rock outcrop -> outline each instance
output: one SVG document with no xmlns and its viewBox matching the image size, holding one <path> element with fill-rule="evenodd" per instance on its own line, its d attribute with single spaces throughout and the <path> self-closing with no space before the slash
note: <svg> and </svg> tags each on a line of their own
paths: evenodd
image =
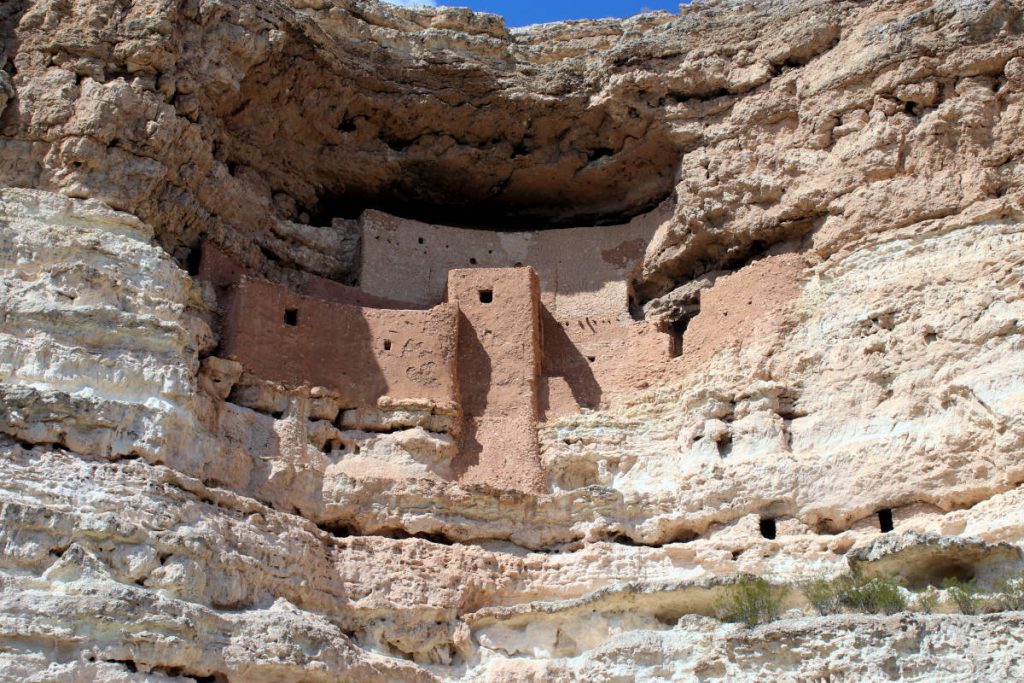
<svg viewBox="0 0 1024 683">
<path fill-rule="evenodd" d="M 784 620 L 750 629 L 713 619 L 732 579 L 746 572 L 788 584 L 850 572 L 901 576 L 912 590 L 970 578 L 987 590 L 1024 566 L 1024 9 L 1020 0 L 719 1 L 634 18 L 507 29 L 499 18 L 451 8 L 406 10 L 366 0 L 208 1 L 18 0 L 0 8 L 0 679 L 33 681 L 341 681 L 1021 679 L 1022 613 L 959 615 L 947 599 L 931 614 L 816 616 L 794 590 Z M 226 284 L 200 275 L 199 245 L 208 244 L 240 273 L 305 298 L 343 291 L 361 306 L 441 304 L 446 321 L 459 318 L 459 303 L 419 289 L 401 296 L 411 272 L 436 287 L 440 250 L 417 265 L 402 247 L 402 276 L 388 271 L 387 248 L 360 245 L 374 219 L 396 225 L 429 227 L 463 268 L 531 266 L 540 273 L 532 343 L 516 337 L 517 349 L 577 349 L 577 366 L 532 357 L 532 376 L 471 378 L 501 388 L 514 408 L 529 395 L 529 417 L 495 434 L 478 462 L 465 454 L 465 431 L 484 419 L 452 385 L 443 399 L 375 393 L 369 403 L 352 402 L 327 385 L 262 376 L 225 342 Z M 652 226 L 643 239 L 591 250 L 530 238 L 531 231 L 575 226 L 573 241 L 622 224 Z M 611 279 L 567 287 L 549 243 L 587 275 L 593 250 Z M 591 356 L 571 322 L 590 329 L 608 354 Z M 446 359 L 459 329 L 454 321 L 435 336 Z M 480 324 L 479 344 L 511 318 L 497 313 Z M 587 377 L 599 399 L 570 390 L 572 371 Z M 413 385 L 436 381 L 424 368 L 401 367 Z M 484 241 L 444 225 L 499 232 Z M 522 442 L 534 459 L 511 458 Z"/>
</svg>

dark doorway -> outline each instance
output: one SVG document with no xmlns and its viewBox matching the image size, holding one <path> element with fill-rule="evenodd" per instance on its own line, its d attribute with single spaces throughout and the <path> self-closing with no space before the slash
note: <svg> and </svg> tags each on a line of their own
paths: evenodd
<svg viewBox="0 0 1024 683">
<path fill-rule="evenodd" d="M 893 531 L 894 527 L 892 510 L 887 508 L 878 511 L 877 516 L 878 514 L 879 527 L 882 532 L 885 533 Z"/>
</svg>

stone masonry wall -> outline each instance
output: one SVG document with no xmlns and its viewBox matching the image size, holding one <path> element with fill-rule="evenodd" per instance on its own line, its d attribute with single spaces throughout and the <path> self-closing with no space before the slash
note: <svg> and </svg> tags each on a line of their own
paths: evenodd
<svg viewBox="0 0 1024 683">
<path fill-rule="evenodd" d="M 383 395 L 395 399 L 423 399 L 441 403 L 453 403 L 457 395 L 454 381 L 456 309 L 446 303 L 425 311 L 374 309 L 329 302 L 297 294 L 267 281 L 246 278 L 234 287 L 228 301 L 222 336 L 223 353 L 260 377 L 293 385 L 323 385 L 335 390 L 353 405 L 374 406 Z"/>
</svg>

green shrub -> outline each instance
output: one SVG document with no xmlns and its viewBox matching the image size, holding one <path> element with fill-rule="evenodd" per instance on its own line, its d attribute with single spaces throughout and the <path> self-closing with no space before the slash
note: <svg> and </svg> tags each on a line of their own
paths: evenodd
<svg viewBox="0 0 1024 683">
<path fill-rule="evenodd" d="M 803 587 L 804 595 L 820 615 L 824 616 L 838 612 L 840 608 L 838 592 L 839 579 L 817 579 Z"/>
<path fill-rule="evenodd" d="M 774 620 L 779 616 L 783 600 L 788 592 L 788 588 L 774 585 L 762 578 L 743 574 L 736 582 L 727 588 L 727 593 L 716 605 L 716 611 L 721 618 L 727 621 L 740 622 L 752 626 Z"/>
<path fill-rule="evenodd" d="M 938 605 L 940 594 L 934 587 L 929 586 L 928 588 L 916 594 L 913 607 L 915 611 L 926 613 L 934 613 Z"/>
<path fill-rule="evenodd" d="M 951 599 L 955 602 L 961 614 L 970 615 L 977 614 L 982 610 L 983 602 L 978 590 L 974 579 L 965 582 L 952 577 L 944 580 L 943 585 Z"/>
<path fill-rule="evenodd" d="M 907 610 L 907 602 L 901 588 L 901 581 L 895 577 L 865 577 L 857 574 L 841 578 L 837 593 L 839 604 L 853 611 L 869 613 L 892 614 Z"/>
<path fill-rule="evenodd" d="M 907 609 L 907 603 L 901 588 L 901 580 L 891 577 L 866 577 L 856 573 L 829 580 L 819 579 L 804 586 L 803 591 L 808 600 L 821 616 L 837 613 L 844 609 L 855 612 L 892 614 Z"/>
<path fill-rule="evenodd" d="M 1024 572 L 1015 576 L 1004 579 L 998 583 L 997 588 L 1000 594 L 998 598 L 998 602 L 1000 609 L 1008 611 L 1015 611 L 1024 610 Z"/>
</svg>

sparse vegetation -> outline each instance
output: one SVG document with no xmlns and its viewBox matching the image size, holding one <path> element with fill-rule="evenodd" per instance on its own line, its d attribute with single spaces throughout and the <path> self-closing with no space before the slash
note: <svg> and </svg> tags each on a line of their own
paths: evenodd
<svg viewBox="0 0 1024 683">
<path fill-rule="evenodd" d="M 926 613 L 934 613 L 939 603 L 940 594 L 935 587 L 929 586 L 928 588 L 916 594 L 913 606 L 915 611 Z"/>
<path fill-rule="evenodd" d="M 1024 571 L 1014 576 L 1004 579 L 997 584 L 997 589 L 999 593 L 997 600 L 1000 609 L 1008 611 L 1013 611 L 1024 610 Z"/>
<path fill-rule="evenodd" d="M 851 575 L 841 582 L 838 598 L 841 605 L 854 611 L 884 614 L 892 614 L 906 610 L 907 602 L 901 588 L 901 581 L 894 577 L 866 577 L 859 575 Z"/>
<path fill-rule="evenodd" d="M 947 592 L 947 594 L 956 604 L 961 614 L 970 615 L 978 614 L 981 610 L 983 604 L 983 600 L 979 593 L 974 579 L 966 581 L 951 577 L 944 580 L 943 585 Z"/>
<path fill-rule="evenodd" d="M 762 578 L 743 574 L 734 584 L 728 587 L 726 596 L 716 604 L 716 611 L 723 620 L 744 623 L 749 627 L 775 620 L 780 614 L 782 603 L 789 590 L 787 587 L 774 585 Z"/>
<path fill-rule="evenodd" d="M 820 616 L 824 616 L 838 612 L 840 608 L 839 599 L 837 589 L 837 580 L 818 579 L 806 585 L 803 589 L 804 594 Z"/>
<path fill-rule="evenodd" d="M 900 580 L 893 577 L 866 577 L 856 573 L 830 580 L 820 579 L 809 583 L 803 590 L 806 597 L 821 615 L 833 614 L 845 609 L 857 612 L 891 614 L 905 610 L 908 606 L 902 590 Z"/>
<path fill-rule="evenodd" d="M 856 613 L 891 614 L 911 609 L 917 612 L 930 614 L 936 612 L 943 601 L 943 592 L 933 586 L 909 594 L 901 578 L 890 576 L 866 576 L 856 572 L 830 579 L 818 579 L 804 584 L 799 588 L 818 614 L 824 616 L 845 612 Z M 754 576 L 744 574 L 729 590 L 728 594 L 716 604 L 716 611 L 722 620 L 742 622 L 750 626 L 778 619 L 782 603 L 789 589 Z M 974 579 L 966 581 L 949 577 L 942 582 L 946 601 L 954 603 L 962 614 L 975 615 L 990 611 L 1024 611 L 1024 571 L 998 581 L 992 592 L 980 590 Z"/>
</svg>

